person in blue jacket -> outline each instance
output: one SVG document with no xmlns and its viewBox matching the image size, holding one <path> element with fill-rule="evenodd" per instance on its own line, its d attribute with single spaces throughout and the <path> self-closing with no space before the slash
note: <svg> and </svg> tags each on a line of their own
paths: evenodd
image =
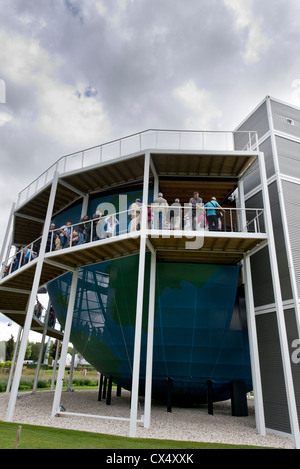
<svg viewBox="0 0 300 469">
<path fill-rule="evenodd" d="M 223 213 L 219 211 L 223 209 L 222 208 L 217 202 L 215 197 L 212 197 L 210 202 L 206 203 L 204 206 L 206 209 L 206 214 L 210 231 L 219 231 L 218 219 L 222 214 Z"/>
</svg>

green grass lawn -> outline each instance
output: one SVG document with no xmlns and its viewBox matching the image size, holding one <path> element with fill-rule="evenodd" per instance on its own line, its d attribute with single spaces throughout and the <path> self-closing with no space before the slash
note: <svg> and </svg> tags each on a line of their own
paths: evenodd
<svg viewBox="0 0 300 469">
<path fill-rule="evenodd" d="M 188 450 L 211 449 L 267 449 L 262 447 L 252 446 L 233 445 L 167 440 L 151 439 L 133 438 L 79 431 L 21 424 L 21 431 L 18 449 L 99 449 L 126 450 L 130 449 L 141 450 Z M 18 430 L 19 424 L 0 421 L 0 449 L 14 449 Z"/>
</svg>

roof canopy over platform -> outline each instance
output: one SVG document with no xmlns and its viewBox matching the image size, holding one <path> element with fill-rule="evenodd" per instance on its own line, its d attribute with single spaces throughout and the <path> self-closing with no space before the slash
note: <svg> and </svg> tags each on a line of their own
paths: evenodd
<svg viewBox="0 0 300 469">
<path fill-rule="evenodd" d="M 245 138 L 246 151 L 235 151 L 233 143 L 234 134 L 221 132 L 200 132 L 148 131 L 65 157 L 60 160 L 19 194 L 19 198 L 15 212 L 13 236 L 13 245 L 27 245 L 41 235 L 46 213 L 52 179 L 56 170 L 59 174 L 59 181 L 53 213 L 56 214 L 85 195 L 108 191 L 131 183 L 142 182 L 144 173 L 144 156 L 146 151 L 150 153 L 152 162 L 150 170 L 150 177 L 157 173 L 161 190 L 172 200 L 178 196 L 183 204 L 194 190 L 199 190 L 200 195 L 206 202 L 213 194 L 222 204 L 236 188 L 238 179 L 253 162 L 258 154 L 249 148 L 257 148 L 253 143 L 255 133 L 243 132 L 239 136 Z M 110 159 L 105 156 L 104 149 L 108 146 L 114 148 Z M 176 139 L 176 143 L 172 142 L 171 147 L 166 149 L 166 143 L 171 137 Z M 209 137 L 209 145 L 203 144 L 207 133 Z M 215 146 L 218 150 L 206 149 Z M 222 145 L 219 144 L 222 137 Z"/>
</svg>

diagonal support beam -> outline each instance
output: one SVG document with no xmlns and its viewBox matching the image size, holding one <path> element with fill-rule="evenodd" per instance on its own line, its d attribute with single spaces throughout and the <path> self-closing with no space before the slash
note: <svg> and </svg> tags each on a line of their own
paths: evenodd
<svg viewBox="0 0 300 469">
<path fill-rule="evenodd" d="M 40 254 L 37 261 L 34 278 L 33 281 L 31 294 L 29 298 L 27 311 L 19 353 L 15 371 L 15 374 L 13 382 L 9 401 L 6 416 L 6 421 L 10 421 L 13 419 L 18 391 L 20 381 L 22 372 L 24 359 L 26 351 L 27 343 L 33 316 L 36 297 L 39 287 L 43 264 L 49 228 L 54 205 L 58 179 L 58 173 L 55 173 L 52 183 L 48 204 L 47 212 L 44 227 L 40 250 Z"/>
<path fill-rule="evenodd" d="M 72 324 L 74 308 L 75 304 L 78 279 L 79 270 L 77 269 L 73 274 L 69 299 L 67 313 L 66 322 L 64 331 L 64 335 L 61 354 L 57 379 L 57 383 L 55 391 L 52 409 L 52 417 L 56 416 L 60 410 L 60 403 L 63 384 L 64 375 L 69 342 Z"/>
</svg>

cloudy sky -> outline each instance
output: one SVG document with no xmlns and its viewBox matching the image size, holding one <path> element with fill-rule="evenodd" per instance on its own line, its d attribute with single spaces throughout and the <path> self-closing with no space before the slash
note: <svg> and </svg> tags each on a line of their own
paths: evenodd
<svg viewBox="0 0 300 469">
<path fill-rule="evenodd" d="M 17 200 L 17 194 L 48 167 L 63 155 L 150 128 L 208 130 L 232 130 L 268 95 L 300 107 L 300 0 L 0 0 L 0 77 L 6 84 L 6 102 L 0 105 L 0 240 L 1 246 L 12 202 Z"/>
</svg>

